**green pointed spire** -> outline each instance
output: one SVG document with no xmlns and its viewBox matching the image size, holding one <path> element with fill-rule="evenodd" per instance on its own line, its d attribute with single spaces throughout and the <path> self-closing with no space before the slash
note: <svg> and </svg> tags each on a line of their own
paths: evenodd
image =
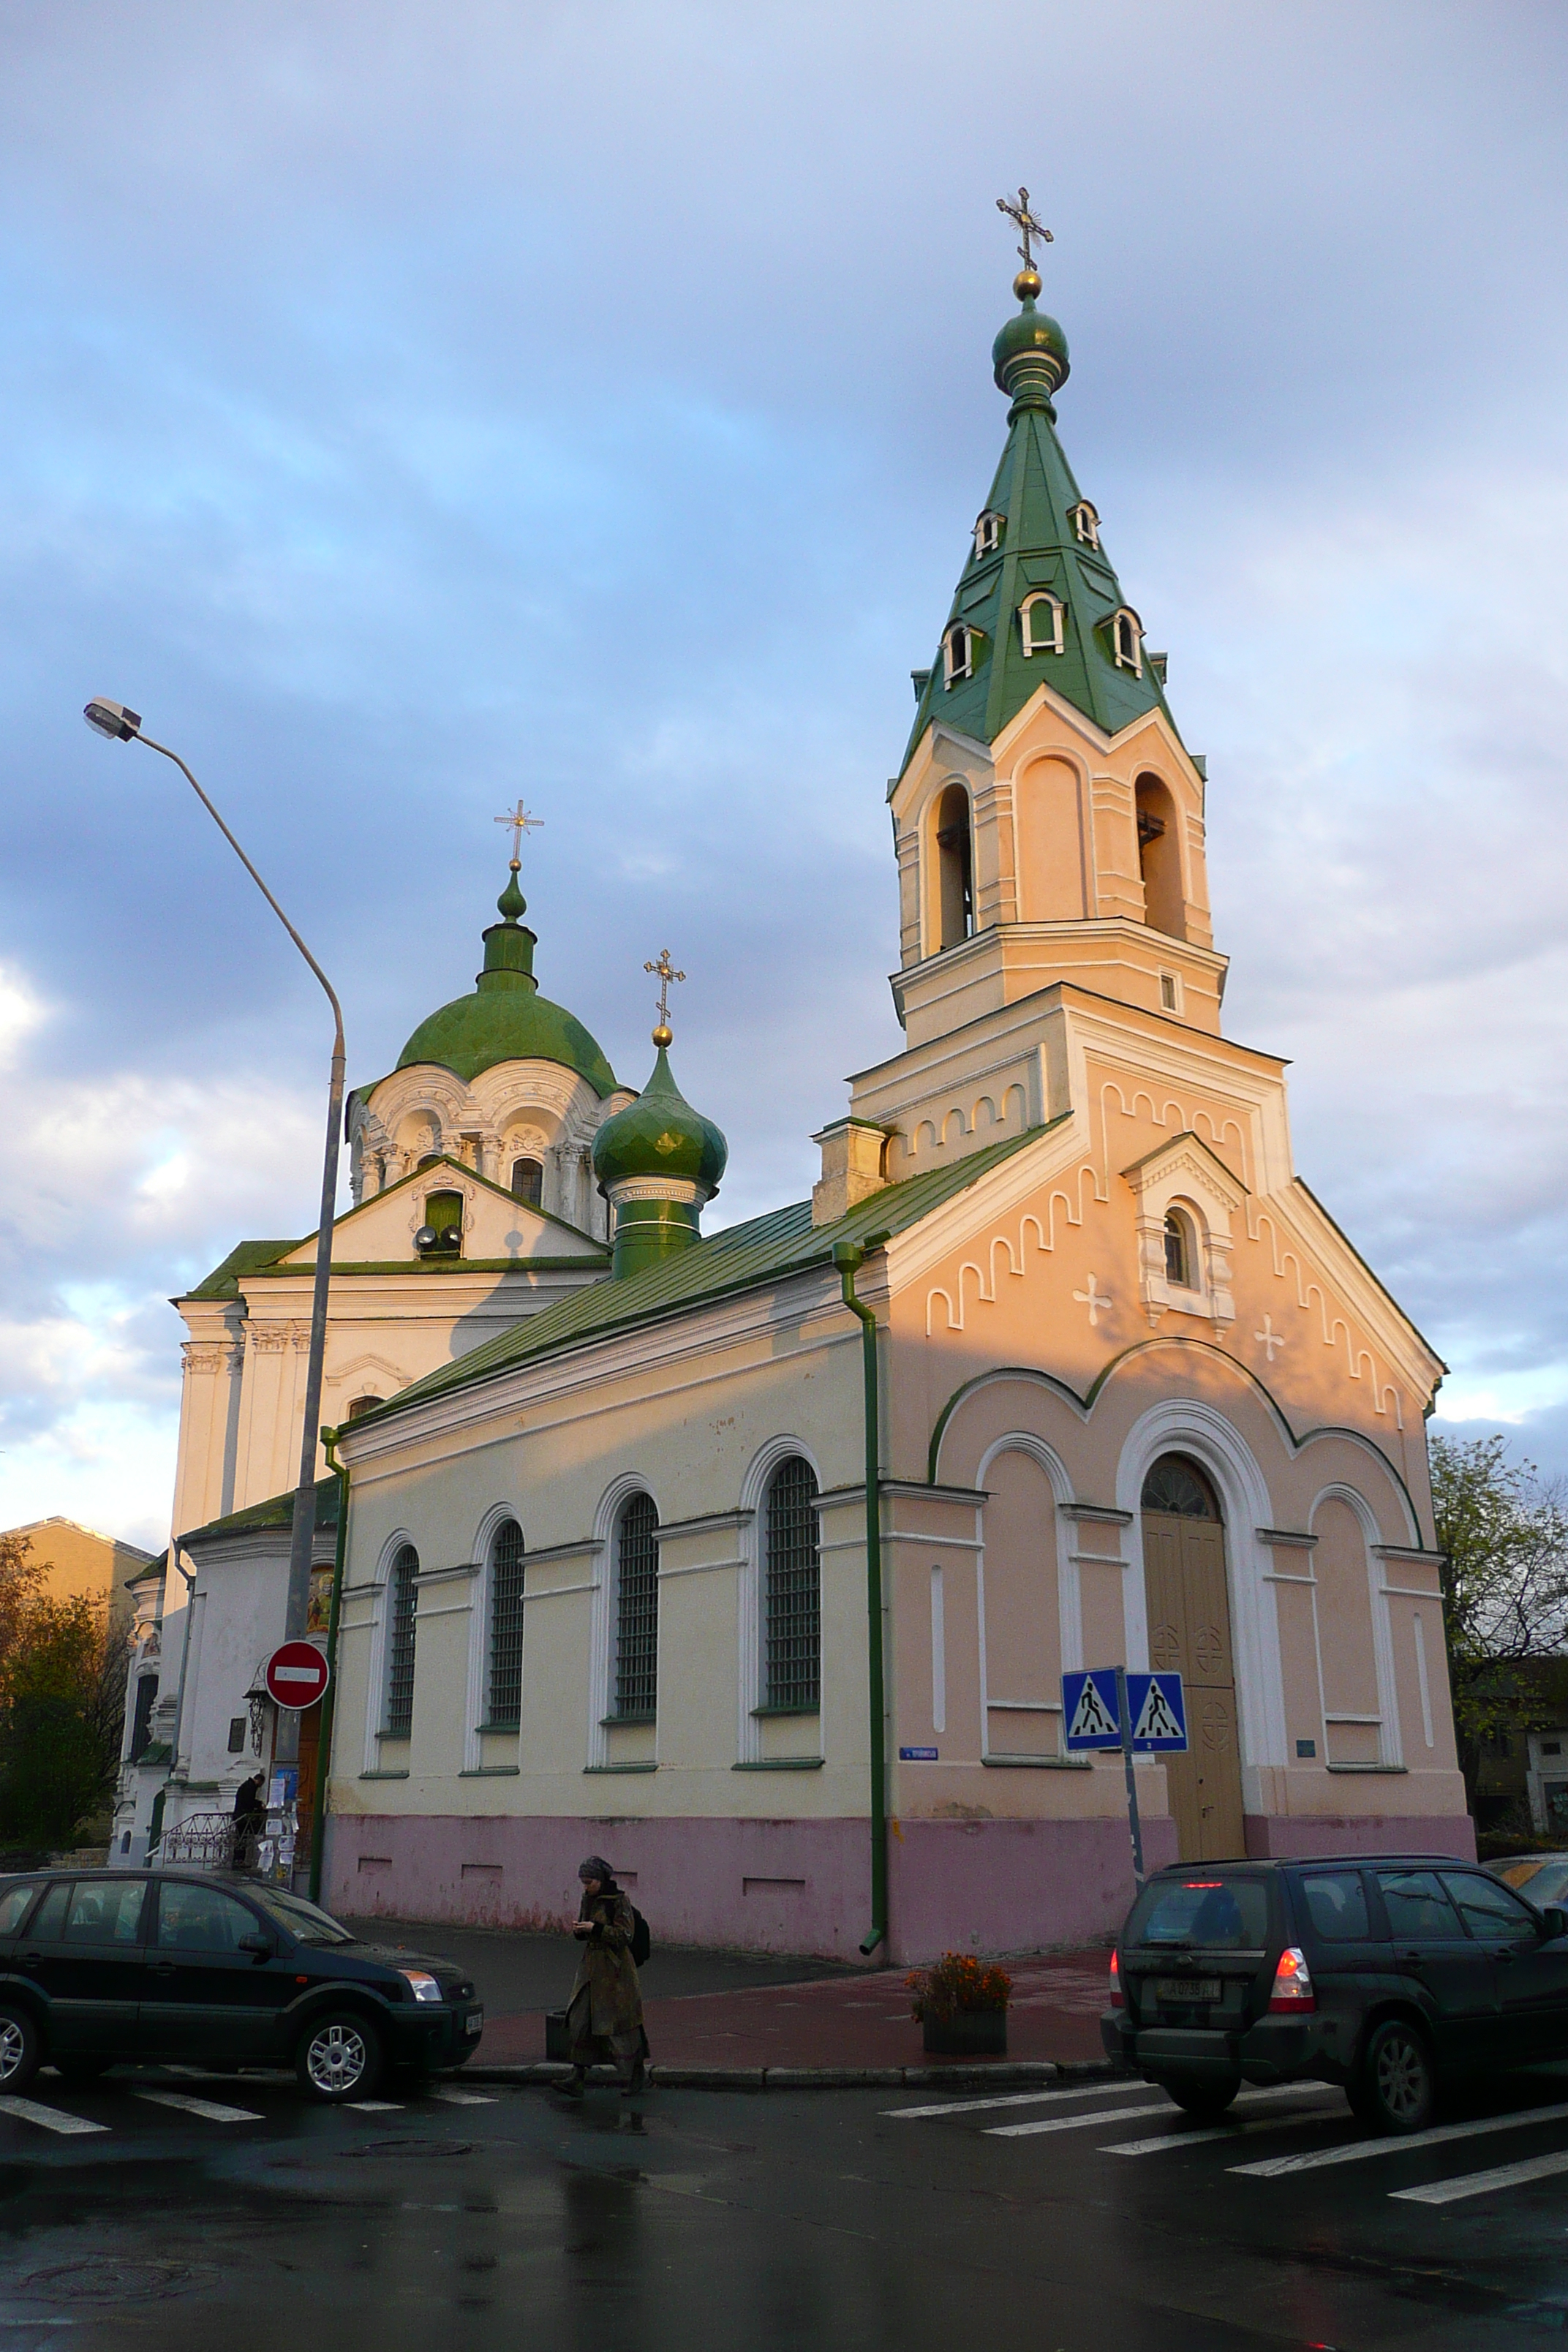
<svg viewBox="0 0 1568 2352">
<path fill-rule="evenodd" d="M 1021 308 L 996 337 L 993 352 L 995 383 L 1009 396 L 1008 436 L 931 671 L 914 674 L 919 704 L 904 766 L 934 720 L 989 744 L 1045 683 L 1110 735 L 1153 709 L 1170 715 L 1162 676 L 1131 624 L 1136 666 L 1129 659 L 1128 625 L 1118 635 L 1114 616 L 1130 609 L 1100 538 L 1098 515 L 1083 498 L 1056 433 L 1055 394 L 1070 372 L 1067 341 L 1059 323 L 1036 307 L 1041 278 L 1029 266 L 1014 281 Z M 945 652 L 955 624 L 965 633 L 952 664 Z"/>
</svg>

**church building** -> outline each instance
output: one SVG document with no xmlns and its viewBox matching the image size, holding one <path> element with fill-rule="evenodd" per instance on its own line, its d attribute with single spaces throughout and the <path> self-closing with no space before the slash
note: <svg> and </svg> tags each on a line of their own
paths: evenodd
<svg viewBox="0 0 1568 2352">
<path fill-rule="evenodd" d="M 704 1236 L 727 1157 L 722 1132 L 679 1093 L 664 992 L 648 1082 L 634 1095 L 574 1016 L 539 993 L 518 878 L 523 816 L 476 987 L 420 1024 L 390 1074 L 350 1098 L 353 1206 L 335 1221 L 324 1400 L 351 1504 L 321 1455 L 310 1632 L 324 1646 L 342 1560 L 324 1895 L 342 1910 L 525 1924 L 563 1915 L 583 1850 L 609 1852 L 664 1937 L 905 1959 L 955 1944 L 1013 1949 L 1112 1930 L 1131 1883 L 1121 1761 L 1066 1751 L 1059 1677 L 1081 1665 L 1170 1666 L 1184 1675 L 1193 1748 L 1136 1768 L 1149 1860 L 1403 1846 L 1473 1850 L 1451 1729 L 1424 1433 L 1441 1364 L 1292 1170 L 1282 1063 L 1220 1034 L 1225 961 L 1211 939 L 1204 850 L 1205 772 L 1177 733 L 1164 677 L 1055 434 L 1068 352 L 1027 257 L 993 357 L 1009 429 L 889 797 L 897 851 L 900 1053 L 853 1077 L 810 1199 Z M 177 1305 L 188 1328 L 172 1551 L 141 1571 L 116 1845 L 130 1856 L 231 1801 L 271 1751 L 275 1720 L 259 1674 L 281 1633 L 316 1237 L 244 1243 Z M 320 1766 L 311 1712 L 300 1745 L 305 1810 Z"/>
<path fill-rule="evenodd" d="M 1450 1717 L 1424 1425 L 1443 1367 L 1293 1169 L 1282 1061 L 1221 1033 L 1226 959 L 1212 939 L 1205 857 L 1205 774 L 1172 718 L 1164 676 L 1055 430 L 1068 352 L 1027 257 L 993 358 L 1008 427 L 892 785 L 901 1052 L 858 1074 L 818 1134 L 822 1172 L 810 1198 L 706 1234 L 726 1143 L 678 1088 L 662 1012 L 648 1083 L 631 1097 L 577 1025 L 529 995 L 531 940 L 504 898 L 477 996 L 436 1015 L 353 1110 L 357 1203 L 332 1233 L 337 1450 L 349 1476 L 323 1899 L 341 1911 L 526 1925 L 563 1916 L 583 1852 L 605 1852 L 663 1938 L 904 1960 L 955 1946 L 1011 1950 L 1112 1932 L 1131 1892 L 1122 1759 L 1066 1751 L 1059 1677 L 1077 1666 L 1175 1667 L 1184 1675 L 1193 1748 L 1136 1767 L 1148 1861 L 1394 1848 L 1473 1852 Z M 184 1525 L 284 1486 L 313 1241 L 234 1259 L 182 1307 L 211 1366 L 182 1456 Z"/>
</svg>

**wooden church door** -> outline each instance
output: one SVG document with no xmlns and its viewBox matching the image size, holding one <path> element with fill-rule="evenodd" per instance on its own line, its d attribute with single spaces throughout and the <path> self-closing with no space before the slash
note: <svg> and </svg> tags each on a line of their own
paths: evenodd
<svg viewBox="0 0 1568 2352">
<path fill-rule="evenodd" d="M 1182 1862 L 1241 1857 L 1245 1849 L 1235 1679 L 1222 1521 L 1215 1493 L 1201 1471 L 1186 1458 L 1171 1454 L 1155 1461 L 1145 1480 L 1141 1500 L 1150 1668 L 1182 1673 L 1191 1746 L 1186 1754 L 1166 1757 L 1168 1788 Z"/>
</svg>

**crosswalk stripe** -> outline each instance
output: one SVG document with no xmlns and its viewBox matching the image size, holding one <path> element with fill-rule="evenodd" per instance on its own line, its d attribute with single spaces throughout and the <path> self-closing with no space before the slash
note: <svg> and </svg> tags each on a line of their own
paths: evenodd
<svg viewBox="0 0 1568 2352">
<path fill-rule="evenodd" d="M 1108 2145 L 1097 2151 L 1126 2157 L 1139 2157 L 1211 2142 L 1338 2121 L 1336 2114 L 1308 2111 L 1258 2118 L 1184 2131 L 1166 2132 L 1139 2140 Z"/>
<path fill-rule="evenodd" d="M 367 2099 L 353 2102 L 352 2111 L 364 2114 L 403 2111 L 403 2103 Z"/>
<path fill-rule="evenodd" d="M 0 2111 L 63 2135 L 76 2135 L 106 2132 L 109 2126 L 65 2113 L 16 2095 L 0 2095 Z"/>
<path fill-rule="evenodd" d="M 1038 2136 L 1074 2130 L 1149 2115 L 1160 2114 L 1169 2116 L 1173 2111 L 1170 2102 L 1163 2101 L 1122 2108 L 1100 2109 L 1089 2114 L 1054 2117 L 1007 2126 L 988 2127 L 984 2136 L 1016 2137 Z"/>
<path fill-rule="evenodd" d="M 919 2118 L 964 2114 L 1107 2095 L 1143 2093 L 1149 2087 L 1141 2081 L 1119 2085 L 1097 2079 L 1075 2088 L 1064 2088 L 918 2105 L 881 2111 L 885 2117 Z"/>
<path fill-rule="evenodd" d="M 1394 2199 L 1437 2206 L 1568 2171 L 1568 2152 L 1559 2152 L 1417 2188 L 1389 2193 Z"/>
<path fill-rule="evenodd" d="M 143 2090 L 133 2095 L 141 2100 L 194 2115 L 213 2122 L 232 2122 L 264 2119 L 259 2113 L 184 2094 L 165 2091 Z"/>
<path fill-rule="evenodd" d="M 497 2104 L 494 2095 L 478 2094 L 444 2086 L 436 2086 L 430 2095 L 446 2103 L 462 2106 L 470 2106 L 484 2104 Z"/>
<path fill-rule="evenodd" d="M 1438 2126 L 1416 2133 L 1368 2138 L 1322 2151 L 1229 2168 L 1234 2172 L 1258 2178 L 1272 2178 L 1336 2164 L 1373 2159 L 1446 2144 L 1472 2137 L 1526 2127 L 1531 2125 L 1568 2118 L 1568 2104 L 1558 2104 L 1459 2124 Z"/>
</svg>

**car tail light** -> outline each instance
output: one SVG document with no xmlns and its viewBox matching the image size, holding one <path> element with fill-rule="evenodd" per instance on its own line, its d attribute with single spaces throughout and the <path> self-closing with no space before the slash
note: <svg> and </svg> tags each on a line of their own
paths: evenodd
<svg viewBox="0 0 1568 2352">
<path fill-rule="evenodd" d="M 1315 1992 L 1305 1956 L 1300 1948 L 1289 1947 L 1280 1954 L 1268 2004 L 1269 2013 L 1299 2014 L 1316 2011 Z"/>
<path fill-rule="evenodd" d="M 1118 1952 L 1114 1948 L 1110 1956 L 1109 1978 L 1109 1990 L 1110 2005 L 1114 2009 L 1122 2009 L 1125 2005 L 1124 1997 L 1121 1986 Z"/>
</svg>

